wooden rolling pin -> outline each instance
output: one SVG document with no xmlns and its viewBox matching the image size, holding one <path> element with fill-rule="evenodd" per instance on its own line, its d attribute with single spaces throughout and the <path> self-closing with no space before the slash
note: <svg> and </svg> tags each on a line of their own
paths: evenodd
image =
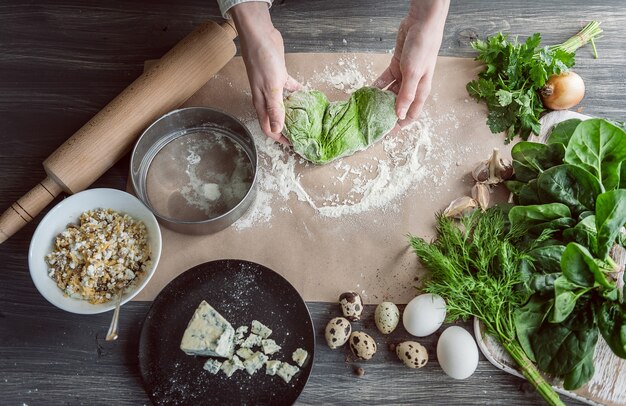
<svg viewBox="0 0 626 406">
<path fill-rule="evenodd" d="M 130 148 L 142 131 L 160 116 L 179 106 L 197 91 L 236 54 L 236 49 L 233 40 L 237 35 L 234 26 L 228 22 L 221 25 L 209 21 L 192 32 L 161 58 L 158 63 L 138 78 L 45 160 L 43 164 L 47 177 L 6 210 L 0 217 L 0 243 L 5 241 L 35 217 L 61 192 L 74 193 L 84 190 L 116 163 Z"/>
</svg>

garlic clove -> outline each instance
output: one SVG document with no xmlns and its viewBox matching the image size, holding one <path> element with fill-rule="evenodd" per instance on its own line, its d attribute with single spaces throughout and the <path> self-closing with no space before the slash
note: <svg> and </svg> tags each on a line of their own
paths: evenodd
<svg viewBox="0 0 626 406">
<path fill-rule="evenodd" d="M 466 214 L 471 213 L 477 206 L 478 208 L 478 203 L 472 198 L 468 196 L 463 196 L 458 198 L 451 202 L 447 208 L 443 211 L 442 215 L 445 217 L 459 218 Z"/>
<path fill-rule="evenodd" d="M 488 161 L 482 161 L 476 166 L 472 172 L 472 176 L 475 181 L 478 182 L 486 182 L 489 178 L 489 168 Z"/>
<path fill-rule="evenodd" d="M 471 193 L 473 199 L 477 202 L 480 207 L 483 212 L 489 207 L 490 197 L 490 189 L 488 185 L 481 183 L 476 183 L 472 188 Z"/>
<path fill-rule="evenodd" d="M 497 171 L 497 175 L 501 180 L 502 181 L 508 180 L 512 178 L 514 174 L 514 170 L 512 164 L 509 160 L 504 159 L 500 159 L 499 167 Z"/>
<path fill-rule="evenodd" d="M 511 161 L 501 158 L 499 148 L 494 148 L 490 158 L 478 164 L 478 166 L 472 171 L 472 176 L 476 182 L 483 183 L 489 185 L 493 185 L 501 183 L 505 180 L 510 179 L 514 173 Z"/>
</svg>

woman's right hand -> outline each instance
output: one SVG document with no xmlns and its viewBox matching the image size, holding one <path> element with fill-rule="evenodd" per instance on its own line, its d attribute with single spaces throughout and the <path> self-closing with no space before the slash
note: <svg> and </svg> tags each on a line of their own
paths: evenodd
<svg viewBox="0 0 626 406">
<path fill-rule="evenodd" d="M 275 29 L 271 21 L 267 4 L 263 2 L 246 2 L 232 7 L 230 11 L 240 36 L 242 54 L 244 61 L 251 89 L 253 102 L 261 128 L 268 137 L 283 143 L 288 143 L 282 133 L 285 116 L 285 111 L 283 103 L 283 90 L 294 91 L 299 89 L 301 85 L 287 73 L 284 56 L 284 47 L 282 37 L 279 31 Z"/>
</svg>

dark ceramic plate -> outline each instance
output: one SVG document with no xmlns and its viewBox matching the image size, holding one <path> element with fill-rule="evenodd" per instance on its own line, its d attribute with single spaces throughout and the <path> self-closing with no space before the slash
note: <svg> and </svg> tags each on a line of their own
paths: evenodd
<svg viewBox="0 0 626 406">
<path fill-rule="evenodd" d="M 158 405 L 293 404 L 303 390 L 310 374 L 314 356 L 315 341 L 312 321 L 305 303 L 294 287 L 284 277 L 261 265 L 241 260 L 219 260 L 199 265 L 181 274 L 163 289 L 152 304 L 142 327 L 139 345 L 139 358 L 141 373 L 146 391 L 153 403 Z M 292 378 L 291 383 L 286 383 L 278 376 L 267 376 L 264 367 L 251 377 L 245 370 L 238 371 L 229 378 L 221 372 L 214 376 L 203 369 L 203 364 L 209 358 L 186 355 L 179 347 L 187 323 L 202 300 L 206 301 L 228 320 L 234 328 L 244 325 L 250 325 L 253 320 L 258 320 L 273 330 L 271 337 L 282 347 L 281 351 L 269 357 L 295 365 L 290 356 L 298 347 L 307 350 L 309 355 L 300 372 Z"/>
</svg>

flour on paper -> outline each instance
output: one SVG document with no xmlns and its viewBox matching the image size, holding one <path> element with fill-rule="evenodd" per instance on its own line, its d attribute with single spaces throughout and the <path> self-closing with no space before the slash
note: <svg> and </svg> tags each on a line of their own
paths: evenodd
<svg viewBox="0 0 626 406">
<path fill-rule="evenodd" d="M 309 181 L 320 167 L 302 159 L 287 147 L 278 144 L 264 135 L 255 117 L 247 119 L 245 124 L 253 134 L 259 157 L 257 176 L 257 198 L 247 213 L 234 224 L 235 229 L 240 230 L 264 223 L 271 228 L 271 220 L 276 211 L 289 211 L 288 205 L 275 202 L 285 202 L 293 198 L 309 206 L 317 216 L 328 218 L 344 218 L 375 210 L 385 212 L 398 212 L 402 198 L 418 184 L 441 185 L 446 181 L 445 175 L 453 164 L 449 154 L 434 150 L 433 143 L 436 139 L 434 132 L 436 121 L 431 118 L 427 112 L 423 112 L 419 120 L 407 128 L 392 132 L 367 150 L 357 153 L 358 159 L 347 157 L 325 166 L 323 170 L 330 173 L 325 183 L 319 186 L 319 175 L 316 182 Z M 370 66 L 358 66 L 353 58 L 341 58 L 335 66 L 325 66 L 322 72 L 317 72 L 305 84 L 305 88 L 314 88 L 321 83 L 348 94 L 373 82 L 377 76 Z M 446 117 L 439 117 L 436 122 L 456 120 L 453 113 Z"/>
</svg>

